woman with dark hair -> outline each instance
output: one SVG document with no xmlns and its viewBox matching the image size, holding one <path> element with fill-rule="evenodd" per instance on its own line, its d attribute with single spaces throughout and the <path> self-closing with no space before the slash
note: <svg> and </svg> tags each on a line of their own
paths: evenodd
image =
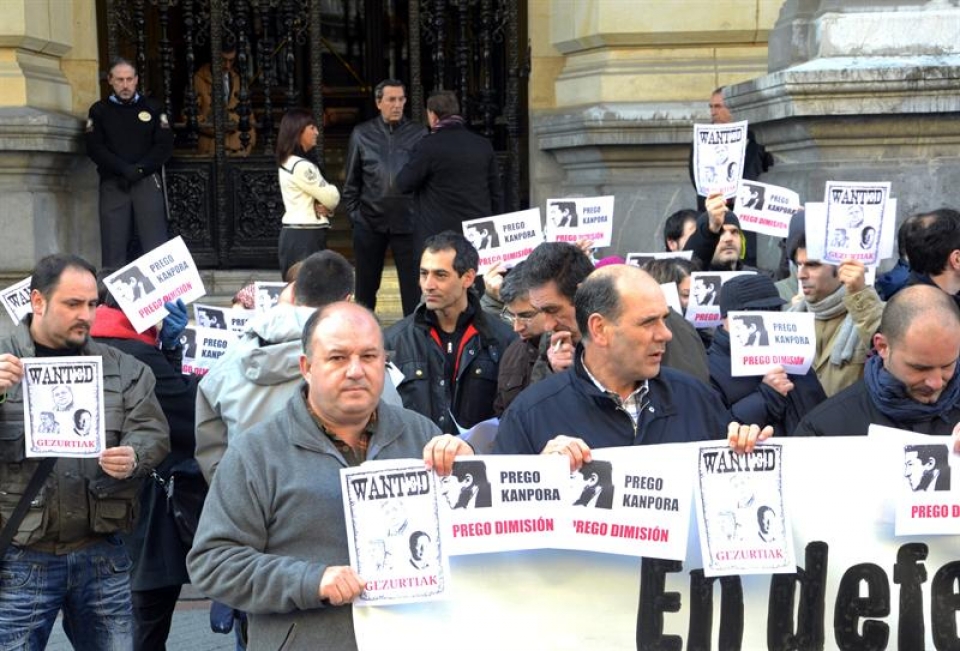
<svg viewBox="0 0 960 651">
<path fill-rule="evenodd" d="M 330 218 L 340 199 L 339 190 L 324 179 L 311 151 L 316 147 L 319 131 L 313 115 L 307 109 L 293 108 L 285 114 L 280 124 L 276 148 L 276 158 L 279 169 L 279 182 L 285 208 L 278 248 L 281 275 L 284 276 L 292 265 L 313 253 L 326 248 L 327 231 L 330 226 Z"/>
</svg>

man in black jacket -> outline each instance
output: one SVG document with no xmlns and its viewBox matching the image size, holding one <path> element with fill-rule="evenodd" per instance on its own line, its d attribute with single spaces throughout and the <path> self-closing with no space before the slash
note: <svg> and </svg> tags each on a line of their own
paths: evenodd
<svg viewBox="0 0 960 651">
<path fill-rule="evenodd" d="M 481 310 L 478 296 L 472 291 L 479 258 L 477 251 L 462 234 L 447 231 L 428 239 L 420 262 L 420 286 L 425 300 L 414 313 L 391 327 L 385 333 L 386 347 L 404 378 L 397 387 L 405 406 L 431 419 L 446 433 L 457 434 L 456 426 L 469 427 L 493 416 L 499 363 L 502 355 L 515 336 L 510 327 Z"/>
<path fill-rule="evenodd" d="M 950 436 L 960 419 L 960 382 L 956 373 L 960 340 L 960 313 L 952 297 L 938 288 L 927 285 L 915 285 L 901 290 L 885 306 L 880 326 L 873 343 L 879 355 L 868 359 L 863 378 L 826 401 L 801 420 L 794 435 L 867 435 L 870 423 L 926 434 Z"/>
<path fill-rule="evenodd" d="M 406 99 L 404 83 L 390 79 L 381 82 L 375 87 L 375 99 L 380 115 L 355 127 L 349 141 L 345 167 L 346 176 L 341 196 L 353 228 L 353 243 L 356 266 L 356 289 L 355 300 L 373 310 L 380 285 L 387 246 L 392 250 L 399 280 L 404 315 L 412 313 L 420 299 L 417 277 L 418 248 L 413 237 L 412 197 L 396 186 L 397 175 L 407 162 L 414 146 L 426 133 L 426 129 L 404 117 Z"/>
<path fill-rule="evenodd" d="M 502 195 L 497 162 L 493 147 L 488 139 L 470 132 L 459 113 L 460 109 L 456 95 L 450 91 L 440 91 L 431 95 L 427 102 L 427 114 L 432 133 L 418 144 L 409 162 L 397 178 L 397 185 L 402 191 L 416 193 L 418 212 L 415 224 L 416 240 L 421 246 L 428 237 L 447 230 L 461 233 L 463 221 L 497 214 L 501 211 Z"/>
<path fill-rule="evenodd" d="M 168 240 L 167 220 L 161 168 L 173 153 L 174 137 L 161 103 L 154 99 L 141 96 L 137 91 L 138 77 L 135 67 L 125 59 L 117 59 L 111 67 L 107 78 L 114 94 L 90 106 L 86 127 L 86 141 L 87 153 L 97 166 L 100 177 L 100 191 L 99 206 L 101 233 L 102 266 L 118 268 L 129 262 L 127 251 L 134 223 L 143 251 L 147 252 Z"/>
</svg>

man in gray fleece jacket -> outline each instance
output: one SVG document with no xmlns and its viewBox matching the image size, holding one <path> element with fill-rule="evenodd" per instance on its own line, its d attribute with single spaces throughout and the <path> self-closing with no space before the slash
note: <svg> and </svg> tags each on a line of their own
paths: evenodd
<svg viewBox="0 0 960 651">
<path fill-rule="evenodd" d="M 305 383 L 282 410 L 232 440 L 215 474 L 187 566 L 196 588 L 213 598 L 249 613 L 249 648 L 322 651 L 348 651 L 357 649 L 350 606 L 364 589 L 364 580 L 350 568 L 339 469 L 375 459 L 419 458 L 443 476 L 450 473 L 455 456 L 473 453 L 470 447 L 459 438 L 443 434 L 429 419 L 380 400 L 385 374 L 385 354 L 381 331 L 372 313 L 357 304 L 338 302 L 317 311 L 305 325 L 300 366 Z"/>
</svg>

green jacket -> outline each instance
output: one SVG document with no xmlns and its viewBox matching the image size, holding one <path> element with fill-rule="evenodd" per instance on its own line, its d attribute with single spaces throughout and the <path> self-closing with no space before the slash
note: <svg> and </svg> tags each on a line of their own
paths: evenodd
<svg viewBox="0 0 960 651">
<path fill-rule="evenodd" d="M 154 393 L 155 379 L 149 368 L 132 357 L 110 347 L 89 340 L 82 350 L 82 355 L 101 356 L 103 361 L 104 415 L 107 447 L 130 445 L 136 450 L 139 465 L 133 479 L 115 480 L 102 471 L 96 458 L 60 458 L 39 494 L 34 500 L 14 539 L 14 544 L 52 553 L 65 553 L 82 547 L 108 534 L 131 531 L 136 514 L 140 484 L 168 454 L 170 446 L 168 425 Z M 5 525 L 41 460 L 25 457 L 25 432 L 21 383 L 9 389 L 0 408 L 0 526 Z M 35 346 L 29 331 L 27 318 L 12 335 L 0 340 L 0 354 L 8 353 L 20 358 L 35 357 Z"/>
</svg>

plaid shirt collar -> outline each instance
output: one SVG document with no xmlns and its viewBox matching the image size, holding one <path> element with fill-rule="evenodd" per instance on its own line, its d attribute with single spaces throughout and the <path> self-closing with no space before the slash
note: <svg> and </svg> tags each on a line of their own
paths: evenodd
<svg viewBox="0 0 960 651">
<path fill-rule="evenodd" d="M 305 405 L 308 412 L 318 428 L 328 439 L 341 454 L 350 466 L 357 466 L 365 461 L 372 437 L 375 433 L 378 420 L 378 411 L 375 409 L 360 436 L 356 447 L 352 447 L 332 433 L 320 415 L 315 412 L 308 398 L 308 386 L 304 385 L 301 390 Z"/>
<path fill-rule="evenodd" d="M 585 357 L 582 353 L 580 360 L 584 370 L 591 381 L 597 388 L 610 398 L 629 415 L 635 424 L 638 422 L 639 416 L 642 409 L 644 399 L 649 391 L 649 381 L 645 380 L 625 399 L 621 398 L 619 394 L 606 388 L 590 371 L 585 362 Z"/>
</svg>

